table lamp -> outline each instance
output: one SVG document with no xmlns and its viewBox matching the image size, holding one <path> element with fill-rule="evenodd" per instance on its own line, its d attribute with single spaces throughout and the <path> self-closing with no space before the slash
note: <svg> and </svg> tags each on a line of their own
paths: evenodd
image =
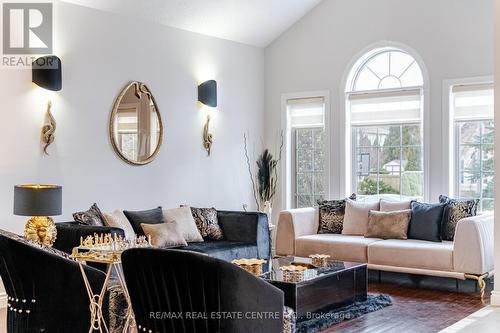
<svg viewBox="0 0 500 333">
<path fill-rule="evenodd" d="M 57 232 L 55 224 L 51 216 L 61 215 L 62 207 L 62 187 L 54 185 L 17 185 L 14 189 L 14 215 L 27 216 L 32 216 L 25 225 L 24 235 L 26 239 L 51 247 L 56 239 Z"/>
</svg>

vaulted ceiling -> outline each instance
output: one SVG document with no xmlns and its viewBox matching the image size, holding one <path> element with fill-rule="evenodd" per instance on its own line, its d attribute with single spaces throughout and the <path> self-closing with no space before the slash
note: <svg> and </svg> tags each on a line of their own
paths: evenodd
<svg viewBox="0 0 500 333">
<path fill-rule="evenodd" d="M 153 21 L 169 26 L 198 33 L 261 47 L 265 47 L 285 31 L 318 4 L 323 0 L 146 0 L 63 0 L 63 1 L 97 9 Z"/>
</svg>

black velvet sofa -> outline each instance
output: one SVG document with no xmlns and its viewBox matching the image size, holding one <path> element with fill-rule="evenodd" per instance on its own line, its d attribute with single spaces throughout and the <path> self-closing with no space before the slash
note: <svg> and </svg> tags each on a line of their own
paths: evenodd
<svg viewBox="0 0 500 333">
<path fill-rule="evenodd" d="M 253 212 L 218 211 L 218 220 L 224 235 L 223 240 L 217 241 L 209 241 L 188 243 L 188 246 L 179 249 L 197 252 L 206 254 L 212 257 L 229 261 L 240 258 L 253 258 L 268 259 L 270 256 L 271 246 L 268 222 L 267 216 L 263 213 Z M 73 247 L 78 246 L 80 241 L 80 237 L 84 237 L 98 233 L 110 233 L 124 236 L 123 230 L 117 228 L 81 225 L 75 222 L 65 222 L 56 224 L 58 234 L 54 247 L 65 252 L 70 253 Z"/>
</svg>

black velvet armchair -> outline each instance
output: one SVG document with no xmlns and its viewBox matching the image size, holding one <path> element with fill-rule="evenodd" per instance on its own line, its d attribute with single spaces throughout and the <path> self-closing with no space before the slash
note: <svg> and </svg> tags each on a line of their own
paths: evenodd
<svg viewBox="0 0 500 333">
<path fill-rule="evenodd" d="M 10 236 L 5 232 L 0 235 L 0 274 L 5 287 L 8 298 L 7 329 L 9 333 L 69 332 L 76 333 L 89 331 L 90 321 L 89 300 L 78 263 L 35 246 L 24 243 Z M 97 269 L 85 266 L 85 270 L 93 290 L 100 290 L 105 280 L 105 274 Z M 107 309 L 107 301 L 103 306 Z M 107 312 L 103 315 L 108 316 Z"/>
<path fill-rule="evenodd" d="M 152 249 L 129 249 L 122 254 L 123 269 L 139 331 L 152 332 L 187 333 L 195 332 L 200 333 L 238 333 L 257 332 L 267 333 L 282 332 L 284 301 L 283 292 L 261 279 L 226 261 L 189 251 Z"/>
</svg>

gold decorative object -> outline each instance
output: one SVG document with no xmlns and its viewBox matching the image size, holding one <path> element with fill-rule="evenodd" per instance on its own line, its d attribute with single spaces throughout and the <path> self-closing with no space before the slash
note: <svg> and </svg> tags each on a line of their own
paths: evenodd
<svg viewBox="0 0 500 333">
<path fill-rule="evenodd" d="M 322 254 L 314 254 L 309 256 L 312 260 L 312 265 L 316 266 L 317 267 L 326 267 L 328 264 L 328 260 L 330 257 L 330 255 Z"/>
<path fill-rule="evenodd" d="M 71 257 L 76 260 L 86 261 L 88 260 L 98 262 L 112 264 L 110 263 L 120 262 L 121 258 L 121 254 L 124 250 L 132 248 L 147 248 L 152 247 L 151 242 L 151 237 L 141 236 L 137 237 L 134 239 L 126 239 L 119 235 L 105 234 L 96 234 L 90 235 L 85 238 L 81 237 L 80 240 L 80 246 L 73 248 Z"/>
<path fill-rule="evenodd" d="M 50 100 L 47 104 L 47 109 L 46 114 L 48 122 L 48 123 L 44 124 L 42 128 L 42 140 L 45 144 L 43 150 L 46 155 L 50 155 L 49 154 L 47 150 L 49 146 L 50 145 L 54 142 L 55 138 L 56 125 L 56 121 L 54 117 L 51 112 L 51 110 L 52 104 Z"/>
<path fill-rule="evenodd" d="M 244 259 L 236 259 L 232 261 L 232 263 L 253 274 L 257 276 L 259 276 L 263 274 L 262 266 L 266 261 L 267 260 L 252 258 L 253 259 L 248 259 L 242 258 Z"/>
<path fill-rule="evenodd" d="M 26 239 L 51 247 L 56 239 L 57 231 L 54 221 L 50 216 L 61 215 L 62 209 L 62 187 L 55 185 L 25 184 L 27 185 L 16 185 L 14 188 L 14 214 L 20 216 L 31 216 L 25 226 L 24 234 Z"/>
<path fill-rule="evenodd" d="M 117 155 L 125 162 L 134 165 L 144 165 L 153 161 L 159 153 L 163 140 L 163 125 L 160 113 L 156 102 L 153 95 L 146 84 L 136 81 L 132 81 L 121 92 L 115 101 L 111 115 L 109 125 L 109 133 L 112 146 Z"/>
<path fill-rule="evenodd" d="M 466 274 L 463 276 L 467 279 L 471 279 L 476 280 L 479 288 L 481 301 L 484 303 L 484 297 L 486 285 L 486 282 L 483 280 L 489 276 L 489 273 L 487 273 L 480 275 L 470 274 Z"/>
<path fill-rule="evenodd" d="M 279 268 L 283 273 L 283 281 L 292 283 L 296 283 L 300 282 L 304 280 L 305 272 L 308 268 L 306 266 L 296 265 L 290 265 L 288 266 L 283 266 Z"/>
<path fill-rule="evenodd" d="M 136 326 L 129 293 L 125 281 L 123 271 L 121 264 L 121 253 L 125 250 L 131 248 L 151 247 L 151 241 L 150 237 L 142 236 L 131 239 L 125 239 L 121 236 L 106 234 L 95 234 L 90 235 L 85 238 L 80 237 L 80 246 L 73 248 L 71 257 L 79 263 L 81 272 L 88 294 L 90 302 L 90 332 L 98 331 L 108 333 L 109 331 L 102 310 L 103 304 L 110 279 L 112 275 L 118 277 L 118 282 L 122 289 L 128 306 L 126 311 L 124 327 L 122 332 L 129 332 L 129 328 Z M 86 274 L 83 264 L 87 262 L 104 263 L 108 264 L 105 280 L 99 293 L 94 292 Z"/>
<path fill-rule="evenodd" d="M 26 239 L 36 242 L 40 243 L 49 247 L 51 247 L 56 240 L 57 232 L 55 224 L 52 218 L 50 217 L 35 216 L 35 217 L 30 218 L 25 226 L 24 235 Z"/>
<path fill-rule="evenodd" d="M 207 115 L 207 119 L 203 129 L 203 146 L 207 151 L 208 156 L 210 156 L 212 144 L 213 144 L 213 136 L 210 132 L 209 134 L 210 115 Z"/>
</svg>

